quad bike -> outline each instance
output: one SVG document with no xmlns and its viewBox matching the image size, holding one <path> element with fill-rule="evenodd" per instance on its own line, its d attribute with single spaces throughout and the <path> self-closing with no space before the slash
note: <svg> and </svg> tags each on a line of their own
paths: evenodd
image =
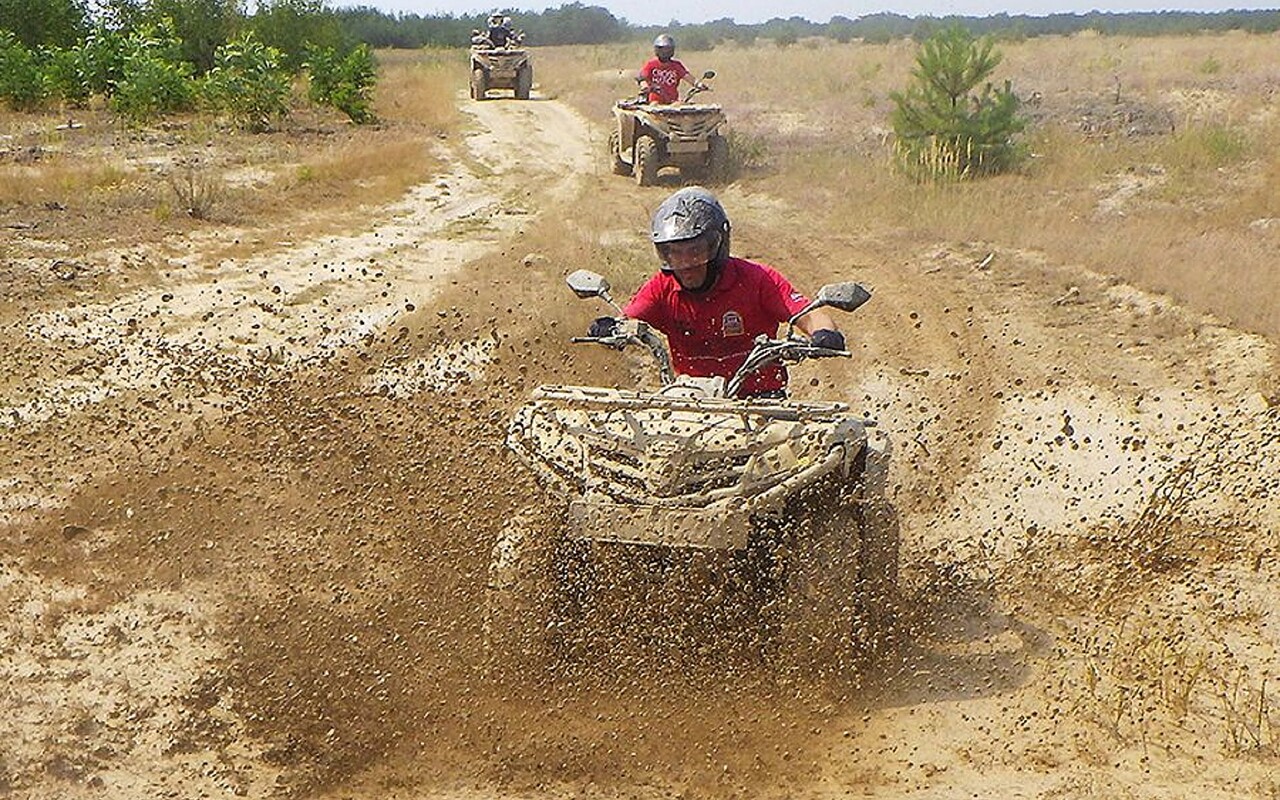
<svg viewBox="0 0 1280 800">
<path fill-rule="evenodd" d="M 470 53 L 470 98 L 476 100 L 486 100 L 491 89 L 513 89 L 515 99 L 529 100 L 533 82 L 533 70 L 527 50 L 521 48 L 497 47 L 481 32 L 473 31 Z"/>
<path fill-rule="evenodd" d="M 691 103 L 693 96 L 710 89 L 704 83 L 716 74 L 709 70 L 703 74 L 703 85 L 692 87 L 679 104 L 650 104 L 645 97 L 618 101 L 614 106 L 615 128 L 610 134 L 609 145 L 613 173 L 621 175 L 632 175 L 639 186 L 653 185 L 662 167 L 678 167 L 683 177 L 714 182 L 723 181 L 728 175 L 730 154 L 728 141 L 720 131 L 726 120 L 720 105 Z"/>
<path fill-rule="evenodd" d="M 768 364 L 850 354 L 818 347 L 794 332 L 794 321 L 818 306 L 851 311 L 871 297 L 861 285 L 847 283 L 824 286 L 814 302 L 792 318 L 782 339 L 759 336 L 741 369 L 730 379 L 675 377 L 663 342 L 644 322 L 622 318 L 613 336 L 574 338 L 618 349 L 641 344 L 655 357 L 664 384 L 657 392 L 545 384 L 512 416 L 506 443 L 535 474 L 551 499 L 513 515 L 499 534 L 491 555 L 485 625 L 491 666 L 523 675 L 555 665 L 581 648 L 579 621 L 594 592 L 593 564 L 604 559 L 630 567 L 652 554 L 691 554 L 721 562 L 726 588 L 749 586 L 759 604 L 756 619 L 775 663 L 821 672 L 840 669 L 876 653 L 887 635 L 897 578 L 897 528 L 885 491 L 889 456 L 888 439 L 842 403 L 734 398 L 746 377 Z M 602 277 L 581 269 L 568 277 L 570 287 L 581 297 L 600 297 L 621 314 Z"/>
</svg>

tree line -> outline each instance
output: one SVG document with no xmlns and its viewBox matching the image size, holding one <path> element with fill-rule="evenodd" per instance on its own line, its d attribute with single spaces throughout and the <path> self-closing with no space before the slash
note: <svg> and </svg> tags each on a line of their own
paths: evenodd
<svg viewBox="0 0 1280 800">
<path fill-rule="evenodd" d="M 168 20 L 181 43 L 182 56 L 200 73 L 212 69 L 215 49 L 250 30 L 265 44 L 281 51 L 292 65 L 300 60 L 305 44 L 322 45 L 344 51 L 362 42 L 373 48 L 402 48 L 467 46 L 472 29 L 484 27 L 486 15 L 427 15 L 386 12 L 370 6 L 336 7 L 326 0 L 260 0 L 249 13 L 243 0 L 0 0 L 0 29 L 28 48 L 69 48 L 95 31 L 130 32 Z M 593 44 L 649 38 L 661 30 L 680 34 L 683 49 L 705 49 L 723 41 L 750 42 L 762 37 L 782 44 L 809 37 L 880 42 L 908 38 L 923 42 L 937 31 L 958 26 L 977 36 L 987 35 L 1003 40 L 1094 31 L 1104 35 L 1161 36 L 1237 30 L 1262 33 L 1280 31 L 1280 10 L 1193 12 L 1060 13 L 1043 16 L 999 14 L 983 17 L 914 17 L 882 12 L 853 19 L 838 15 L 823 23 L 797 16 L 741 25 L 730 17 L 702 24 L 632 25 L 602 7 L 575 2 L 537 12 L 508 11 L 531 45 Z"/>
<path fill-rule="evenodd" d="M 1075 33 L 1088 30 L 1104 35 L 1169 36 L 1240 30 L 1255 33 L 1269 33 L 1280 30 L 1280 10 L 1201 12 L 1178 11 L 1061 13 L 1042 16 L 999 14 L 983 17 L 911 17 L 890 13 L 873 14 L 853 19 L 837 15 L 826 22 L 814 22 L 799 16 L 777 18 L 761 23 L 741 24 L 728 17 L 707 23 L 636 26 L 616 17 L 605 8 L 574 3 L 538 12 L 506 11 L 526 34 L 527 45 L 597 44 L 651 38 L 661 31 L 679 35 L 682 49 L 709 49 L 726 40 L 748 45 L 759 38 L 785 44 L 816 36 L 843 42 L 859 40 L 873 44 L 908 38 L 922 43 L 940 31 L 960 27 L 975 36 L 987 36 L 1004 41 Z M 357 39 L 376 47 L 465 46 L 472 29 L 484 27 L 485 16 L 421 16 L 414 14 L 392 14 L 368 6 L 334 10 L 344 30 Z"/>
</svg>

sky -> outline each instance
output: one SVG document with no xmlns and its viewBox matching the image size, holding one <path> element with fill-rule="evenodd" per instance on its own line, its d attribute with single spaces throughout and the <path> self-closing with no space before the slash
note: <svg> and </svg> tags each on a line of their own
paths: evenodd
<svg viewBox="0 0 1280 800">
<path fill-rule="evenodd" d="M 664 25 L 672 21 L 693 24 L 727 17 L 744 24 L 763 22 L 773 18 L 799 16 L 814 22 L 825 23 L 838 14 L 852 19 L 872 13 L 891 12 L 908 16 L 988 16 L 1001 13 L 1041 16 L 1057 13 L 1086 13 L 1092 10 L 1112 12 L 1177 10 L 1211 12 L 1232 9 L 1280 9 L 1280 0 L 1216 0 L 1076 0 L 1017 0 L 1013 3 L 997 3 L 990 0 L 892 0 L 892 5 L 879 0 L 857 3 L 844 0 L 580 0 L 583 5 L 605 7 L 615 16 L 636 25 Z M 486 14 L 498 9 L 526 9 L 536 11 L 559 7 L 572 0 L 544 0 L 537 2 L 522 0 L 495 0 L 489 5 L 478 4 L 479 0 L 330 0 L 331 7 L 372 6 L 391 13 L 407 12 L 422 15 L 471 15 Z"/>
</svg>

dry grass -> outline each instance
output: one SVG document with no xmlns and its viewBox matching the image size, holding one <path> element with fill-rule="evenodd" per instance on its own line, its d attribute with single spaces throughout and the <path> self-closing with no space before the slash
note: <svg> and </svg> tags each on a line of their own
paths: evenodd
<svg viewBox="0 0 1280 800">
<path fill-rule="evenodd" d="M 262 227 L 300 224 L 304 217 L 328 226 L 367 223 L 360 207 L 390 202 L 439 171 L 438 145 L 458 127 L 457 94 L 465 84 L 465 62 L 454 52 L 417 51 L 381 54 L 382 69 L 374 103 L 380 124 L 359 128 L 332 111 L 299 108 L 279 131 L 257 135 L 219 128 L 214 119 L 198 115 L 167 119 L 153 129 L 126 131 L 103 109 L 75 113 L 76 128 L 66 129 L 67 116 L 59 111 L 40 114 L 0 113 L 0 203 L 10 224 L 54 239 L 71 250 L 90 248 L 107 237 L 137 240 L 187 228 L 204 220 Z M 77 220 L 96 219 L 92 230 L 77 230 Z"/>
<path fill-rule="evenodd" d="M 447 131 L 456 128 L 459 113 L 454 99 L 466 80 L 466 63 L 456 50 L 427 50 L 413 51 L 382 51 L 377 54 L 381 66 L 379 87 L 375 97 L 375 111 L 380 119 L 390 122 L 421 125 L 436 131 Z"/>
<path fill-rule="evenodd" d="M 844 233 L 886 235 L 904 242 L 985 240 L 1008 247 L 1038 250 L 1056 262 L 1079 264 L 1126 279 L 1254 331 L 1280 337 L 1280 141 L 1280 115 L 1274 110 L 1276 37 L 1233 33 L 1216 36 L 1142 39 L 1085 34 L 1000 45 L 1005 59 L 994 78 L 1011 80 L 1019 96 L 1041 95 L 1027 138 L 1034 156 L 1020 174 L 946 187 L 916 185 L 891 169 L 890 92 L 906 87 L 915 47 L 903 42 L 881 45 L 818 43 L 781 48 L 764 42 L 748 49 L 730 45 L 681 55 L 691 70 L 716 69 L 714 101 L 724 104 L 733 128 L 768 156 L 740 180 L 810 210 L 822 228 Z M 539 51 L 539 68 L 544 83 L 596 120 L 607 121 L 608 104 L 631 91 L 630 76 L 646 53 L 631 45 Z M 774 67 L 763 75 L 754 67 L 765 57 Z"/>
</svg>

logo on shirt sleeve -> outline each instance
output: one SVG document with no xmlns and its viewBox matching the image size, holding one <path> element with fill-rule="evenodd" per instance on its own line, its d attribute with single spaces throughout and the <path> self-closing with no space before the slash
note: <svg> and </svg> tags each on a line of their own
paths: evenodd
<svg viewBox="0 0 1280 800">
<path fill-rule="evenodd" d="M 734 336 L 741 336 L 744 332 L 744 324 L 741 316 L 737 311 L 729 310 L 722 316 L 722 334 L 727 337 Z"/>
</svg>

